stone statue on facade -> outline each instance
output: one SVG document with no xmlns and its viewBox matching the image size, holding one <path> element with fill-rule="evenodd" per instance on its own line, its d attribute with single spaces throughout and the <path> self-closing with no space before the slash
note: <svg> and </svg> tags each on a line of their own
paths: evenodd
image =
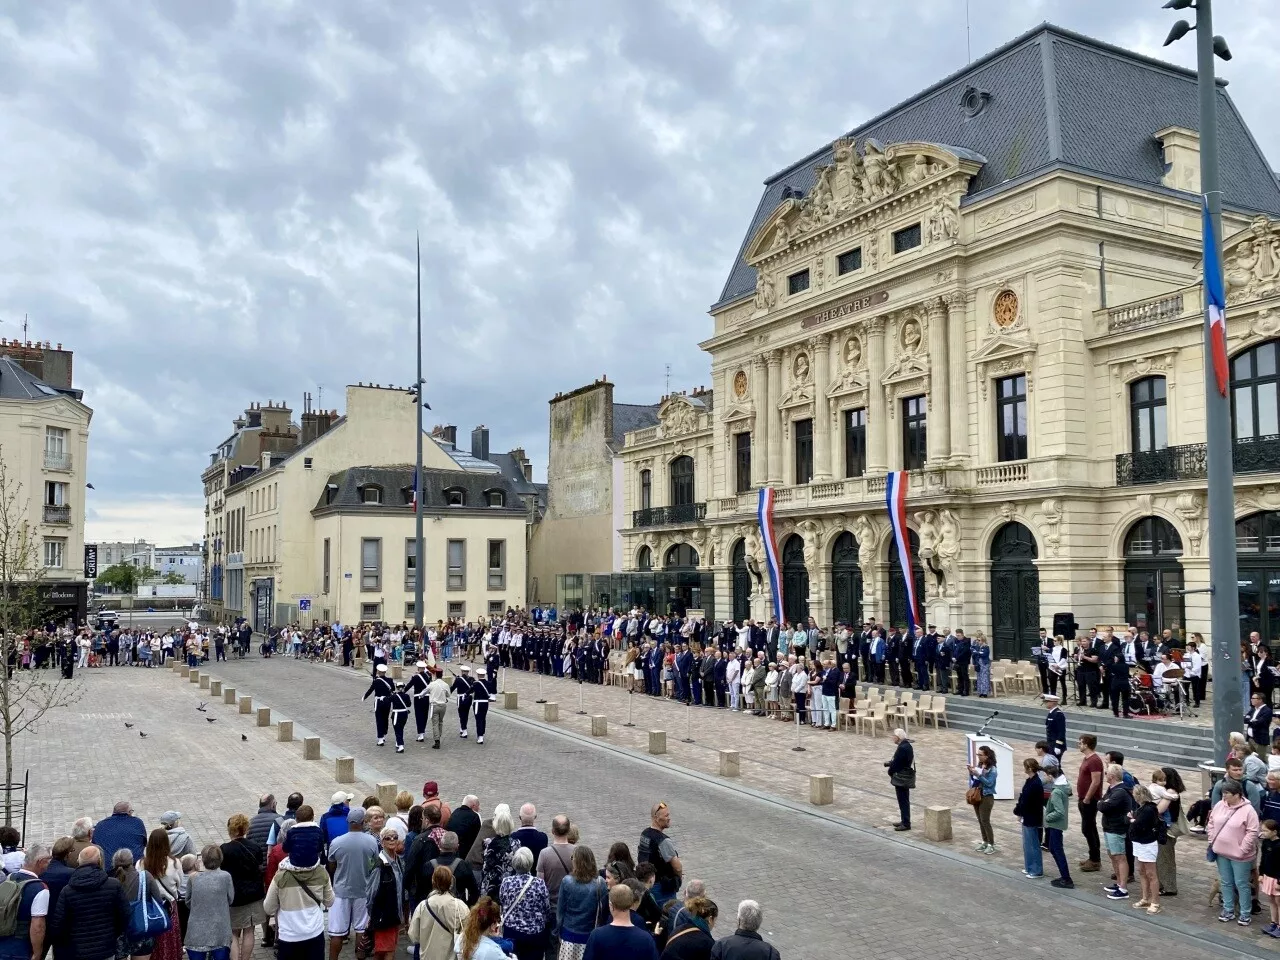
<svg viewBox="0 0 1280 960">
<path fill-rule="evenodd" d="M 959 231 L 959 223 L 957 210 L 950 201 L 944 198 L 938 198 L 932 205 L 927 222 L 928 235 L 930 243 L 941 243 L 955 238 Z"/>
<path fill-rule="evenodd" d="M 941 593 L 947 599 L 955 599 L 957 594 L 958 578 L 958 566 L 961 549 L 960 541 L 961 531 L 960 523 L 954 511 L 948 508 L 944 508 L 939 511 L 940 534 L 934 553 L 934 566 L 940 573 L 942 581 Z"/>
<path fill-rule="evenodd" d="M 864 144 L 863 164 L 866 177 L 866 188 L 870 199 L 879 200 L 891 195 L 897 188 L 897 178 L 895 166 L 886 156 L 882 148 L 874 140 L 866 140 Z"/>
<path fill-rule="evenodd" d="M 866 514 L 860 514 L 855 519 L 853 524 L 858 546 L 858 553 L 859 565 L 865 579 L 873 575 L 877 542 L 877 537 L 874 524 Z"/>
<path fill-rule="evenodd" d="M 772 308 L 776 302 L 776 294 L 774 282 L 772 277 L 765 269 L 758 272 L 755 300 L 756 309 L 764 310 Z"/>
</svg>

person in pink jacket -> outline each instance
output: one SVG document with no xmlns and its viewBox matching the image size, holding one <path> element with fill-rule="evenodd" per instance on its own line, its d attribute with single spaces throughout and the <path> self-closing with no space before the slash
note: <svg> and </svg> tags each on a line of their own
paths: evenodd
<svg viewBox="0 0 1280 960">
<path fill-rule="evenodd" d="M 1256 852 L 1259 829 L 1259 818 L 1252 805 L 1245 800 L 1239 782 L 1227 778 L 1222 784 L 1220 800 L 1210 813 L 1207 828 L 1207 837 L 1211 854 L 1216 860 L 1219 875 L 1223 907 L 1218 921 L 1226 923 L 1236 920 L 1240 926 L 1248 926 L 1251 921 L 1251 902 L 1250 876 Z M 1237 899 L 1239 904 L 1239 915 L 1237 920 L 1236 911 Z"/>
</svg>

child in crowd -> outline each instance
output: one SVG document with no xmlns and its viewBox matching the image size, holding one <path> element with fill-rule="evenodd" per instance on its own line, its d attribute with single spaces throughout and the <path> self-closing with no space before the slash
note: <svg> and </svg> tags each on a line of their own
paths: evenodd
<svg viewBox="0 0 1280 960">
<path fill-rule="evenodd" d="M 1268 819 L 1262 822 L 1260 827 L 1261 855 L 1258 869 L 1259 879 L 1258 890 L 1260 897 L 1268 897 L 1272 923 L 1261 932 L 1280 940 L 1280 840 L 1276 821 Z"/>
</svg>

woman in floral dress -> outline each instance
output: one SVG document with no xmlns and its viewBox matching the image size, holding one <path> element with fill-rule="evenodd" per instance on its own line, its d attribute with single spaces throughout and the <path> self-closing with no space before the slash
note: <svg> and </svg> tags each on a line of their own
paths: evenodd
<svg viewBox="0 0 1280 960">
<path fill-rule="evenodd" d="M 981 698 L 989 697 L 992 691 L 991 676 L 991 651 L 984 634 L 980 630 L 976 635 L 973 642 L 973 660 L 977 672 L 976 683 L 976 693 Z"/>
</svg>

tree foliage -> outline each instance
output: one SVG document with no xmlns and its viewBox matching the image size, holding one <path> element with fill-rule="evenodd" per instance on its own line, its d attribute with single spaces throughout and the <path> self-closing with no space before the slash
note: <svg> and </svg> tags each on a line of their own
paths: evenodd
<svg viewBox="0 0 1280 960">
<path fill-rule="evenodd" d="M 138 585 L 145 582 L 159 577 L 158 572 L 150 567 L 138 567 L 126 562 L 122 562 L 107 568 L 101 572 L 95 581 L 95 585 L 100 588 L 113 590 L 121 593 L 134 594 Z"/>
<path fill-rule="evenodd" d="M 81 697 L 79 684 L 62 679 L 60 671 L 20 669 L 24 643 L 29 635 L 35 643 L 55 641 L 34 632 L 41 625 L 47 612 L 41 598 L 44 568 L 41 562 L 39 539 L 28 518 L 28 502 L 22 494 L 22 483 L 12 476 L 2 448 L 0 448 L 0 734 L 4 738 L 5 758 L 5 785 L 13 784 L 13 744 L 17 737 L 32 730 L 50 710 L 71 705 Z M 4 790 L 5 825 L 12 822 L 12 793 Z"/>
</svg>

